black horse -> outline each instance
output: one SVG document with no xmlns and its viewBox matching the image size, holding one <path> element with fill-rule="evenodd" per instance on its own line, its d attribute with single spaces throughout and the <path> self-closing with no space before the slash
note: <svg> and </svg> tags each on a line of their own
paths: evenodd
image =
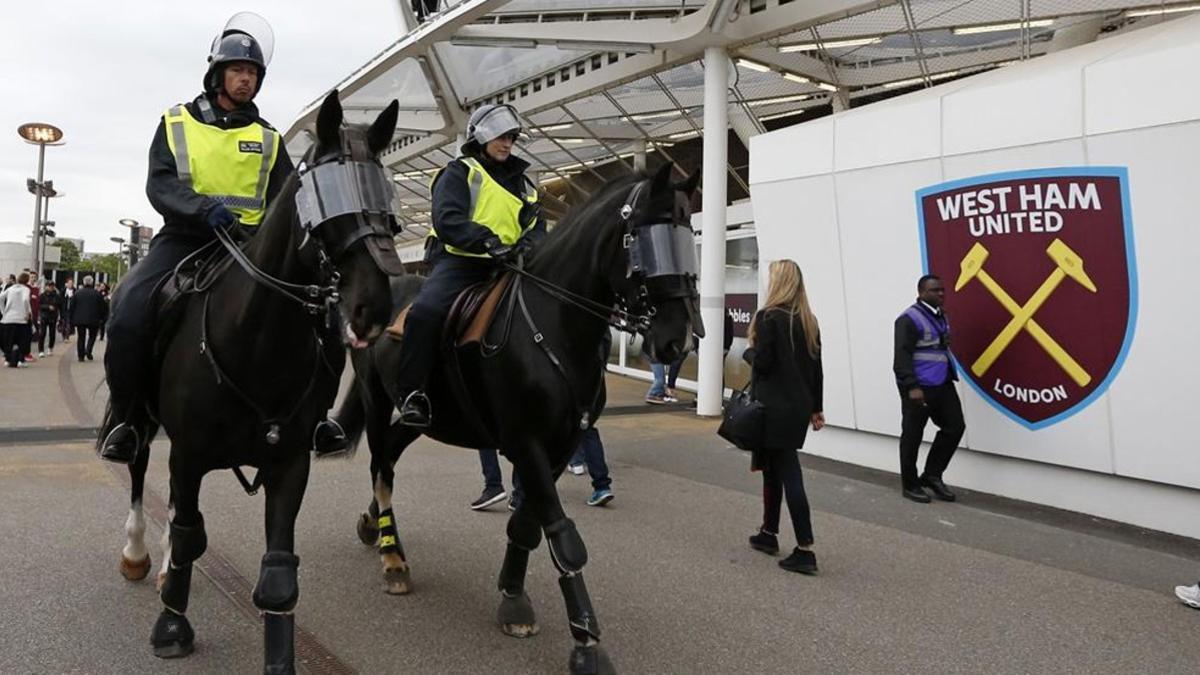
<svg viewBox="0 0 1200 675">
<path fill-rule="evenodd" d="M 498 581 L 502 597 L 498 618 L 504 633 L 523 638 L 538 632 L 533 607 L 524 587 L 528 556 L 545 534 L 559 579 L 576 645 L 570 659 L 571 673 L 613 672 L 610 661 L 598 645 L 600 630 L 581 574 L 588 557 L 582 539 L 560 504 L 555 484 L 585 429 L 603 409 L 603 371 L 607 356 L 600 353 L 602 338 L 612 324 L 645 332 L 652 355 L 667 363 L 690 350 L 693 333 L 704 335 L 696 304 L 694 239 L 690 225 L 690 199 L 699 174 L 680 185 L 671 185 L 669 163 L 652 177 L 639 175 L 611 182 L 556 227 L 525 271 L 515 271 L 510 289 L 483 343 L 446 351 L 427 388 L 433 411 L 432 427 L 424 432 L 436 440 L 468 448 L 499 447 L 512 462 L 527 495 L 508 522 L 509 541 Z M 403 594 L 411 590 L 411 579 L 391 507 L 395 461 L 422 432 L 390 421 L 397 394 L 394 380 L 401 343 L 381 338 L 372 348 L 352 354 L 357 380 L 335 418 L 356 441 L 366 429 L 370 450 L 374 499 L 359 521 L 359 535 L 367 545 L 378 541 L 388 593 Z M 396 309 L 405 306 L 419 286 L 406 276 L 393 285 L 407 297 L 396 297 Z M 665 275 L 642 273 L 672 257 L 687 258 Z M 454 382 L 465 384 L 456 395 Z"/>
<path fill-rule="evenodd" d="M 251 465 L 259 470 L 255 482 L 266 488 L 266 551 L 252 600 L 265 614 L 265 672 L 293 672 L 293 611 L 298 599 L 297 558 L 293 553 L 295 522 L 307 484 L 314 429 L 333 404 L 345 362 L 345 345 L 361 348 L 381 333 L 391 307 L 387 272 L 402 272 L 394 249 L 391 219 L 383 212 L 335 215 L 329 218 L 304 218 L 305 192 L 330 185 L 321 176 L 351 167 L 342 177 L 370 175 L 356 187 L 359 195 L 391 184 L 375 156 L 391 142 L 399 105 L 394 101 L 370 126 L 342 125 L 342 110 L 335 91 L 324 101 L 318 116 L 317 140 L 297 172 L 290 177 L 250 243 L 240 253 L 225 233 L 220 233 L 237 262 L 217 277 L 205 291 L 190 296 L 173 333 L 163 344 L 157 396 L 151 414 L 170 435 L 170 521 L 159 582 L 163 609 L 150 638 L 156 657 L 184 657 L 193 650 L 194 633 L 186 617 L 193 562 L 205 552 L 207 540 L 198 501 L 202 478 L 210 471 Z M 144 578 L 151 564 L 143 541 L 142 495 L 151 439 L 158 425 L 150 429 L 137 461 L 131 465 L 132 501 L 120 571 L 131 580 Z M 102 429 L 112 424 L 110 409 Z"/>
</svg>

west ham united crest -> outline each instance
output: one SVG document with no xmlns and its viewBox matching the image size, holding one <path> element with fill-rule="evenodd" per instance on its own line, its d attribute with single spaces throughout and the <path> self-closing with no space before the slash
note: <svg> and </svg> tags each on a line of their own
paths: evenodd
<svg viewBox="0 0 1200 675">
<path fill-rule="evenodd" d="M 946 306 L 952 327 L 952 350 L 961 375 L 994 407 L 1030 429 L 1043 428 L 1071 416 L 1098 398 L 1117 376 L 1132 340 L 1136 320 L 1137 286 L 1127 170 L 1122 167 L 1075 167 L 993 174 L 944 183 L 919 190 L 916 195 L 925 270 L 942 278 L 947 288 Z"/>
</svg>

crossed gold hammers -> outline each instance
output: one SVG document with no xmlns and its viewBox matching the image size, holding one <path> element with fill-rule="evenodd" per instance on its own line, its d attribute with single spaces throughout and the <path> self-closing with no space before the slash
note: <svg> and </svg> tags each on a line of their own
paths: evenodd
<svg viewBox="0 0 1200 675">
<path fill-rule="evenodd" d="M 1057 238 L 1047 248 L 1046 253 L 1056 265 L 1055 269 L 1023 306 L 1019 306 L 982 267 L 990 252 L 981 244 L 976 242 L 960 263 L 960 275 L 956 282 L 955 291 L 959 290 L 973 278 L 977 278 L 1012 316 L 1008 323 L 972 365 L 972 372 L 979 378 L 989 369 L 1023 328 L 1081 388 L 1091 382 L 1091 377 L 1032 317 L 1066 277 L 1070 277 L 1093 293 L 1098 290 L 1084 270 L 1082 258 Z"/>
</svg>

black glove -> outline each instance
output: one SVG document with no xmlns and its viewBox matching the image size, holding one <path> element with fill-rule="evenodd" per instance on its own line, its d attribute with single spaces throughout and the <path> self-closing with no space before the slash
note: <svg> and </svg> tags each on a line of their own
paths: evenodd
<svg viewBox="0 0 1200 675">
<path fill-rule="evenodd" d="M 237 220 L 234 214 L 230 211 L 222 204 L 218 203 L 207 212 L 206 219 L 207 224 L 214 229 L 228 226 L 234 224 Z"/>
<path fill-rule="evenodd" d="M 518 246 L 519 242 L 511 245 L 502 243 L 498 236 L 494 236 L 485 241 L 485 249 L 488 256 L 501 262 L 510 263 L 515 261 L 521 253 L 521 251 Z"/>
</svg>

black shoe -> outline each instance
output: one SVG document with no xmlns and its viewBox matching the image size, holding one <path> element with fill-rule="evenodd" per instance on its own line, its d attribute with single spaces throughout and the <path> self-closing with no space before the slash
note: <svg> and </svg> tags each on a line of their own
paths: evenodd
<svg viewBox="0 0 1200 675">
<path fill-rule="evenodd" d="M 344 454 L 350 449 L 350 442 L 342 427 L 335 420 L 327 419 L 318 423 L 314 430 L 313 437 L 313 447 L 316 459 L 330 458 Z"/>
<path fill-rule="evenodd" d="M 749 544 L 752 549 L 773 555 L 779 552 L 778 540 L 776 535 L 761 530 L 757 533 L 749 537 Z"/>
<path fill-rule="evenodd" d="M 89 353 L 85 355 L 85 356 L 88 361 L 93 361 L 94 359 L 92 354 L 90 353 Z"/>
<path fill-rule="evenodd" d="M 111 430 L 105 438 L 100 454 L 101 458 L 107 461 L 123 464 L 132 464 L 135 460 L 141 444 L 139 436 L 136 430 L 128 424 L 121 423 Z"/>
<path fill-rule="evenodd" d="M 903 497 L 912 501 L 920 503 L 929 503 L 932 501 L 928 494 L 919 486 L 914 487 L 904 487 L 902 493 Z"/>
<path fill-rule="evenodd" d="M 940 478 L 926 477 L 922 477 L 921 480 L 922 485 L 928 488 L 939 499 L 943 501 L 952 502 L 956 500 L 956 494 L 950 490 Z"/>
<path fill-rule="evenodd" d="M 790 571 L 808 575 L 815 575 L 818 570 L 815 554 L 810 550 L 795 548 L 791 555 L 778 562 L 779 566 L 784 569 Z"/>
<path fill-rule="evenodd" d="M 401 424 L 418 428 L 428 428 L 431 423 L 431 406 L 427 397 L 422 390 L 414 390 L 406 396 L 399 410 L 399 416 Z"/>
<path fill-rule="evenodd" d="M 494 488 L 485 488 L 479 498 L 470 504 L 471 510 L 485 510 L 489 507 L 502 501 L 508 496 L 503 488 Z"/>
</svg>

